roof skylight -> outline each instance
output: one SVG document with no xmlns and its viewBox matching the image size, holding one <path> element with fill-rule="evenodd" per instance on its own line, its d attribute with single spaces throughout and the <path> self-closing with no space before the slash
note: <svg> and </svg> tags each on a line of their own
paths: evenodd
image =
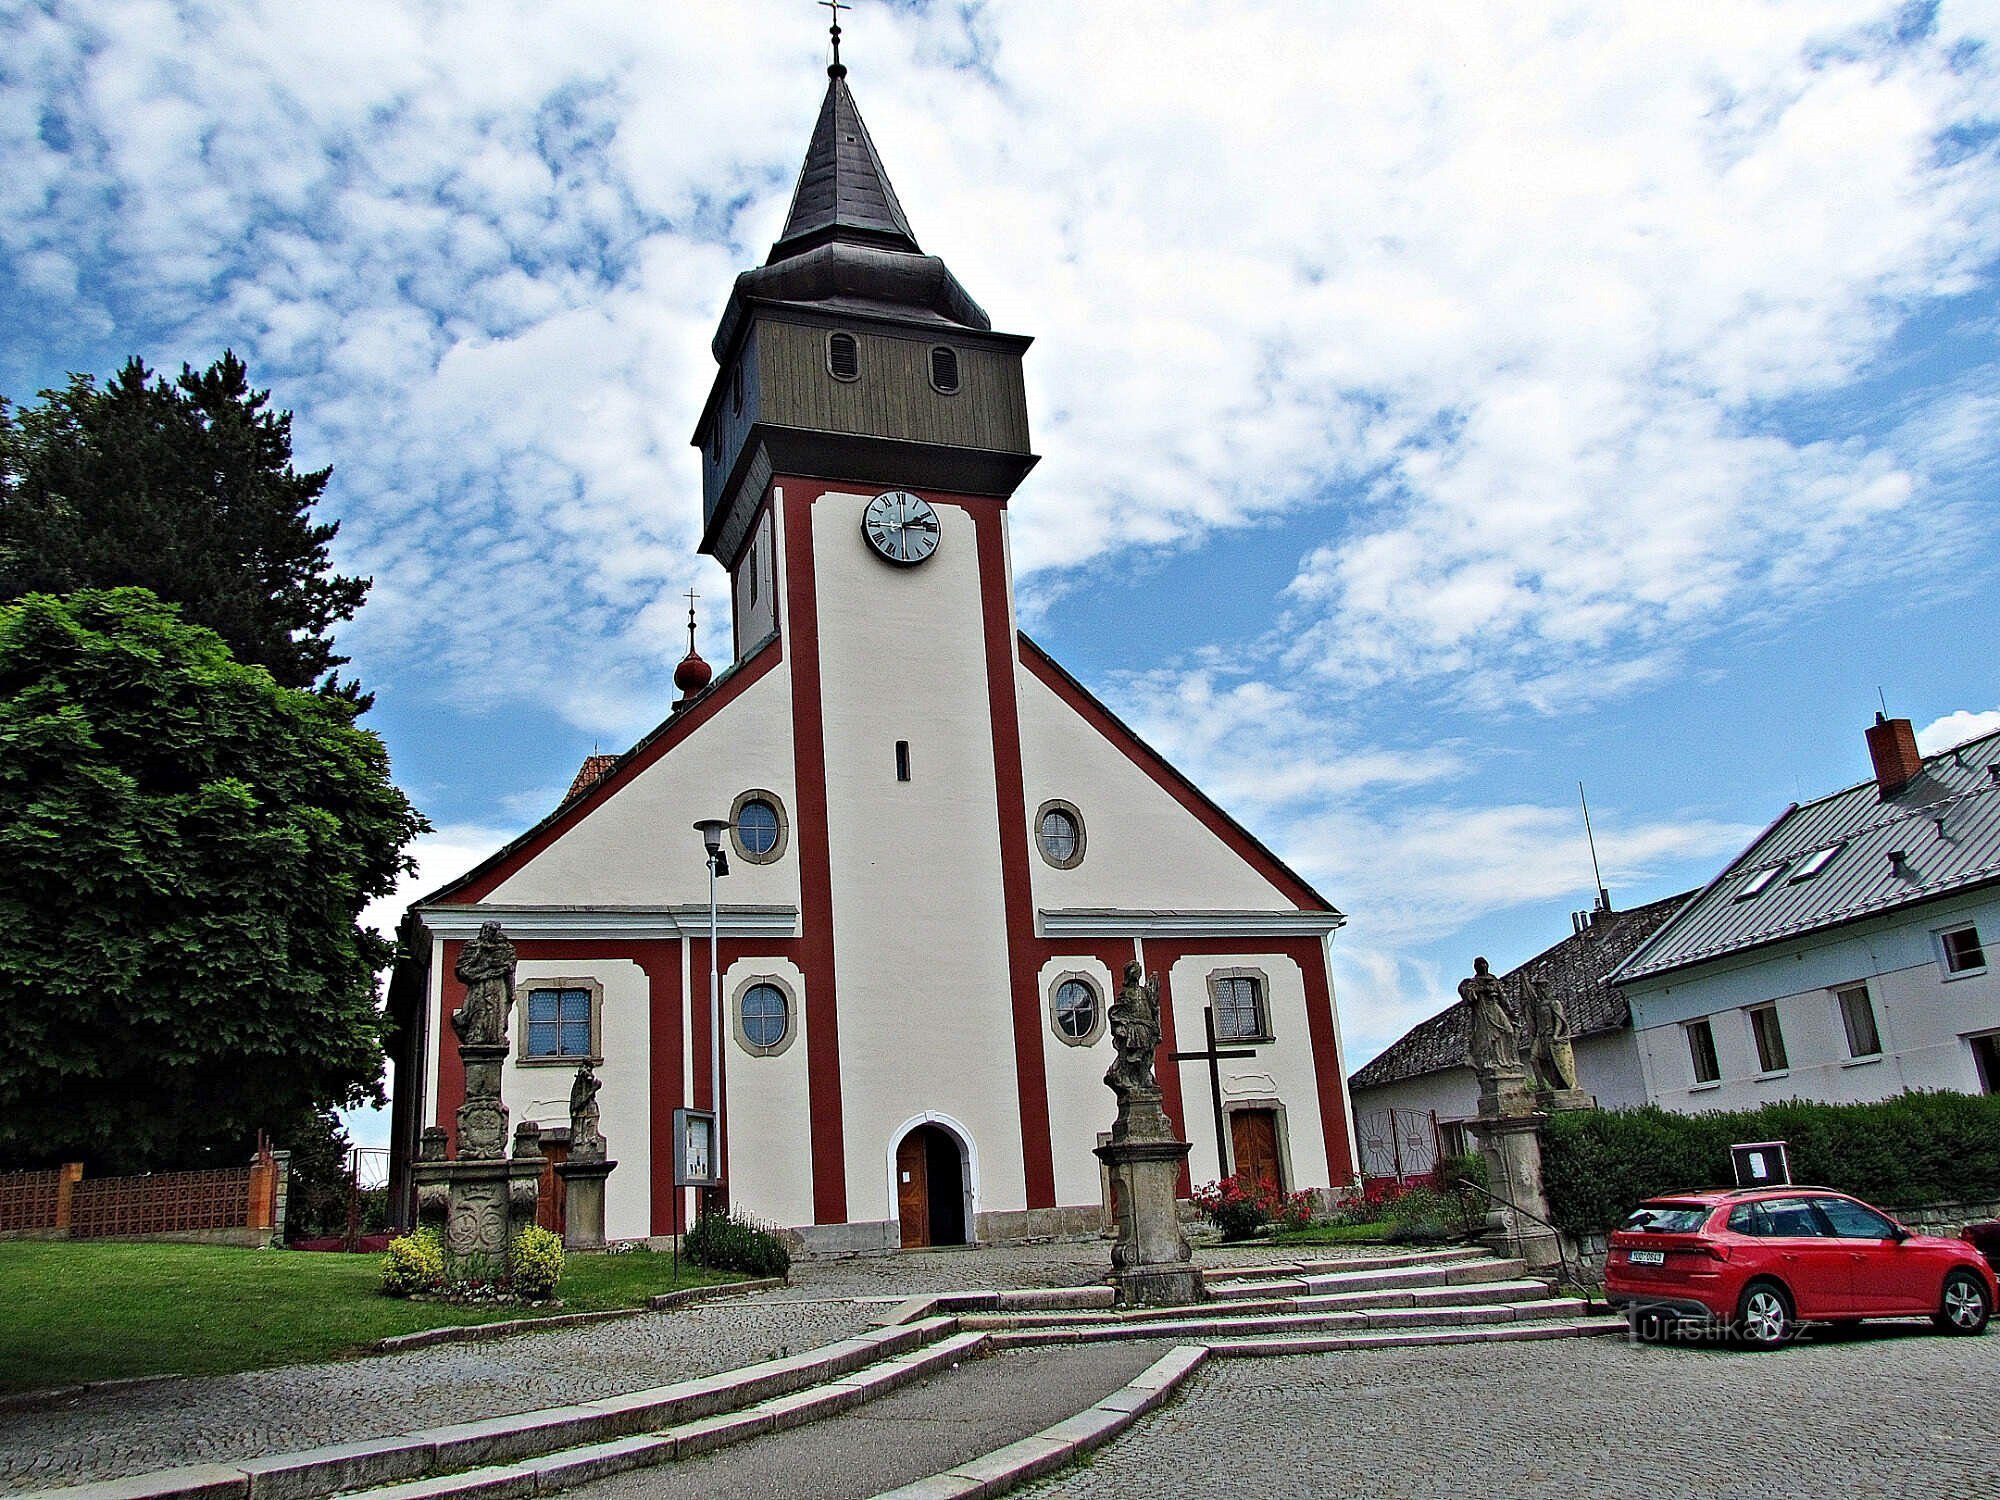
<svg viewBox="0 0 2000 1500">
<path fill-rule="evenodd" d="M 1773 883 L 1786 867 L 1781 863 L 1762 868 L 1754 873 L 1737 893 L 1735 899 L 1742 900 L 1757 896 Z"/>
<path fill-rule="evenodd" d="M 1843 848 L 1845 844 L 1835 844 L 1814 851 L 1806 856 L 1793 871 L 1789 878 L 1789 883 L 1797 883 L 1811 879 L 1822 871 Z"/>
</svg>

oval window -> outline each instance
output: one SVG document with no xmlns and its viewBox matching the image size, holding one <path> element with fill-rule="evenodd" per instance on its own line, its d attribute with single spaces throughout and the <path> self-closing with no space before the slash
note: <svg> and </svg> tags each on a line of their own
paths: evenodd
<svg viewBox="0 0 2000 1500">
<path fill-rule="evenodd" d="M 931 350 L 931 380 L 935 389 L 944 394 L 955 394 L 960 388 L 959 362 L 956 351 L 946 346 L 934 346 Z"/>
<path fill-rule="evenodd" d="M 767 1049 L 776 1047 L 784 1038 L 789 1027 L 789 1001 L 783 990 L 774 984 L 760 982 L 752 985 L 744 992 L 740 1004 L 740 1023 L 744 1040 L 754 1047 Z"/>
<path fill-rule="evenodd" d="M 1088 1040 L 1096 1030 L 1099 1019 L 1099 1001 L 1096 991 L 1087 981 L 1077 978 L 1064 979 L 1058 988 L 1055 999 L 1054 1012 L 1057 1027 L 1066 1038 L 1076 1041 Z"/>
<path fill-rule="evenodd" d="M 737 816 L 737 833 L 744 850 L 752 856 L 769 855 L 777 846 L 779 834 L 779 823 L 776 810 L 771 804 L 760 799 L 752 799 L 739 808 Z"/>
<path fill-rule="evenodd" d="M 1048 863 L 1059 869 L 1070 869 L 1080 863 L 1084 852 L 1085 839 L 1081 815 L 1074 806 L 1065 802 L 1050 802 L 1043 805 L 1037 815 L 1035 836 L 1039 852 Z"/>
<path fill-rule="evenodd" d="M 859 374 L 858 345 L 854 336 L 847 333 L 837 332 L 830 335 L 828 341 L 828 359 L 830 373 L 837 379 L 848 381 L 857 379 Z"/>
</svg>

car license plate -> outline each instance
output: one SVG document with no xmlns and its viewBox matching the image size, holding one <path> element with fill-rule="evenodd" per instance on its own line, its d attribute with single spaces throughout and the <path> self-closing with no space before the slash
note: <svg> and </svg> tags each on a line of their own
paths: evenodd
<svg viewBox="0 0 2000 1500">
<path fill-rule="evenodd" d="M 1664 1252 L 1659 1250 L 1633 1250 L 1628 1253 L 1629 1263 L 1635 1265 L 1664 1265 Z"/>
</svg>

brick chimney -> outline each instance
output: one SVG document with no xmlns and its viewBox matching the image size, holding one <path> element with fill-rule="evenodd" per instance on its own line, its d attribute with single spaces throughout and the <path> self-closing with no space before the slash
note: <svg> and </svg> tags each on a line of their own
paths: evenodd
<svg viewBox="0 0 2000 1500">
<path fill-rule="evenodd" d="M 1917 747 L 1911 721 L 1905 718 L 1888 719 L 1878 712 L 1874 724 L 1867 729 L 1866 736 L 1881 800 L 1887 800 L 1901 791 L 1923 771 L 1923 761 Z"/>
</svg>

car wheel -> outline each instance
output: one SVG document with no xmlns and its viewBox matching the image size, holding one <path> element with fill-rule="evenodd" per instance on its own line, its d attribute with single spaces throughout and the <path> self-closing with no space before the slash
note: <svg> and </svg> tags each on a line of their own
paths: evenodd
<svg viewBox="0 0 2000 1500">
<path fill-rule="evenodd" d="M 1986 1326 L 1991 1313 L 1990 1300 L 1985 1286 L 1975 1274 L 1961 1269 L 1952 1272 L 1945 1278 L 1939 1312 L 1934 1315 L 1934 1321 L 1938 1327 L 1949 1333 L 1971 1335 L 1980 1333 Z"/>
<path fill-rule="evenodd" d="M 1750 1346 L 1760 1348 L 1778 1347 L 1790 1337 L 1795 1327 L 1793 1306 L 1786 1291 L 1775 1282 L 1760 1280 L 1750 1284 L 1742 1294 L 1737 1310 L 1736 1329 L 1739 1340 Z"/>
</svg>

